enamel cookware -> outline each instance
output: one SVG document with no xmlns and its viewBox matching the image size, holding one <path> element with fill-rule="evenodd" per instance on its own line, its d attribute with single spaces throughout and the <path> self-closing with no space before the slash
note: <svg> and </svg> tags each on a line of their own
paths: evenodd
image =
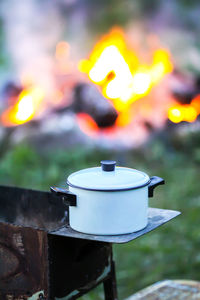
<svg viewBox="0 0 200 300">
<path fill-rule="evenodd" d="M 164 180 L 158 176 L 149 177 L 146 173 L 130 168 L 116 166 L 116 161 L 101 161 L 101 167 L 90 168 L 81 170 L 70 175 L 67 180 L 68 190 L 52 187 L 51 190 L 59 196 L 62 196 L 64 201 L 69 207 L 69 218 L 70 226 L 77 231 L 89 234 L 102 235 L 112 235 L 125 234 L 138 231 L 146 227 L 148 222 L 148 198 L 153 196 L 153 190 L 157 185 L 164 184 Z"/>
</svg>

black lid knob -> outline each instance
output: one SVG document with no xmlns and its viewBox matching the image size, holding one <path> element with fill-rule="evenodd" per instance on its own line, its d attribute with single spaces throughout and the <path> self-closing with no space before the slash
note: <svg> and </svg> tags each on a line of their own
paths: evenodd
<svg viewBox="0 0 200 300">
<path fill-rule="evenodd" d="M 101 166 L 103 171 L 114 171 L 115 169 L 116 161 L 108 160 L 105 160 L 101 161 Z"/>
</svg>

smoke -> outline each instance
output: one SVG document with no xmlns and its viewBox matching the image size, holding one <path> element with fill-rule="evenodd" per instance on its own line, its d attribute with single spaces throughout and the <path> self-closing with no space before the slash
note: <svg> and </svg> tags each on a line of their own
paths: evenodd
<svg viewBox="0 0 200 300">
<path fill-rule="evenodd" d="M 26 83 L 30 82 L 36 85 L 40 85 L 44 89 L 46 93 L 51 93 L 55 88 L 55 82 L 53 72 L 54 64 L 53 66 L 52 54 L 55 49 L 55 45 L 61 37 L 64 24 L 56 5 L 55 5 L 50 1 L 42 0 L 44 1 L 34 0 L 22 0 L 18 1 L 12 0 L 5 0 L 1 5 L 1 11 L 5 32 L 7 47 L 16 77 L 17 78 Z"/>
</svg>

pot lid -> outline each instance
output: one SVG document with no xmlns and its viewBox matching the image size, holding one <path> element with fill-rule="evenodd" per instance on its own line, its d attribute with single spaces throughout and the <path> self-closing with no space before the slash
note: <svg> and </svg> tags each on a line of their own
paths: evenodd
<svg viewBox="0 0 200 300">
<path fill-rule="evenodd" d="M 101 167 L 97 167 L 80 170 L 80 171 L 73 173 L 68 177 L 67 182 L 70 186 L 88 190 L 101 191 L 115 191 L 123 190 L 134 189 L 145 186 L 150 182 L 150 178 L 147 174 L 137 170 L 129 168 L 123 167 L 116 167 L 116 161 L 101 161 Z"/>
</svg>

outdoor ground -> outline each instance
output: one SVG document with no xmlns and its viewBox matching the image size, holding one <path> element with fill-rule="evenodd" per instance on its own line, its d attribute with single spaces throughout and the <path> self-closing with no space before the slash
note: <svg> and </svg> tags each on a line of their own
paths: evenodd
<svg viewBox="0 0 200 300">
<path fill-rule="evenodd" d="M 162 279 L 187 279 L 200 280 L 200 179 L 200 139 L 197 133 L 188 135 L 170 141 L 170 147 L 163 144 L 160 139 L 156 139 L 141 149 L 127 152 L 115 153 L 93 149 L 94 150 L 79 147 L 69 150 L 50 151 L 44 154 L 40 154 L 34 149 L 27 145 L 22 144 L 14 147 L 8 151 L 0 159 L 0 185 L 14 185 L 28 188 L 48 190 L 50 185 L 57 185 L 64 186 L 66 178 L 70 173 L 83 168 L 98 165 L 101 159 L 117 159 L 127 166 L 147 172 L 150 176 L 155 175 L 162 177 L 166 180 L 166 185 L 156 189 L 154 198 L 150 200 L 150 206 L 171 209 L 180 210 L 182 215 L 169 223 L 141 238 L 127 244 L 114 245 L 114 254 L 116 263 L 119 297 L 123 299 L 138 290 Z M 81 298 L 82 300 L 103 299 L 103 290 L 101 287 Z"/>
</svg>

